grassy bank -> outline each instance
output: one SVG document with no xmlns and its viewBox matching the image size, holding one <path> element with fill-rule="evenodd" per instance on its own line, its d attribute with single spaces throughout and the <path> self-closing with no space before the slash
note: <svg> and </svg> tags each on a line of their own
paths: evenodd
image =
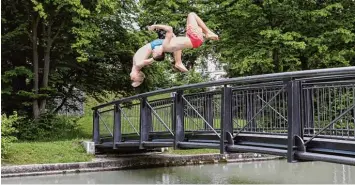
<svg viewBox="0 0 355 185">
<path fill-rule="evenodd" d="M 79 132 L 72 135 L 68 138 L 63 138 L 55 140 L 49 138 L 49 141 L 45 141 L 29 142 L 21 141 L 11 144 L 8 156 L 5 160 L 1 160 L 3 164 L 12 165 L 33 164 L 56 163 L 81 162 L 90 161 L 95 157 L 92 155 L 88 155 L 79 142 L 83 140 L 91 140 L 92 134 L 92 107 L 99 104 L 93 99 L 89 98 L 85 103 L 85 113 L 78 121 Z M 213 149 L 176 150 L 173 150 L 171 147 L 167 153 L 170 154 L 186 155 L 191 154 L 219 153 L 219 150 Z M 107 121 L 109 126 L 113 126 L 113 115 L 107 115 L 107 120 L 104 115 L 102 118 Z M 151 100 L 170 97 L 170 94 L 163 94 L 148 98 Z M 156 128 L 161 127 L 163 128 L 160 122 L 154 121 L 156 125 Z M 134 123 L 138 125 L 134 125 L 139 129 L 139 122 L 131 118 Z M 130 127 L 123 130 L 127 131 L 133 130 Z M 201 120 L 194 120 L 194 122 L 201 122 Z M 102 129 L 101 134 L 106 133 Z"/>
<path fill-rule="evenodd" d="M 85 114 L 78 120 L 78 124 L 79 132 L 71 135 L 70 138 L 64 138 L 56 140 L 48 139 L 51 141 L 39 141 L 33 142 L 21 141 L 14 143 L 10 144 L 9 152 L 6 159 L 2 159 L 2 164 L 9 165 L 39 164 L 50 163 L 61 163 L 78 162 L 82 162 L 91 161 L 95 156 L 87 154 L 79 141 L 86 140 L 90 140 L 92 136 L 92 114 L 91 107 L 97 105 L 97 102 L 93 99 L 89 98 L 85 103 Z"/>
<path fill-rule="evenodd" d="M 26 164 L 33 164 L 56 163 L 60 163 L 79 162 L 90 161 L 95 156 L 87 154 L 86 153 L 83 148 L 80 144 L 80 140 L 71 140 L 67 141 L 42 142 L 26 142 L 16 143 L 12 144 L 9 153 L 9 158 L 3 161 L 6 164 L 15 164 L 19 165 Z"/>
</svg>

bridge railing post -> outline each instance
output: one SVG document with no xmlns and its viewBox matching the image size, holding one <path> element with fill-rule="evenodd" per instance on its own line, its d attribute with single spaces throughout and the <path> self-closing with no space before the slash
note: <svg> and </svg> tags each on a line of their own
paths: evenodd
<svg viewBox="0 0 355 185">
<path fill-rule="evenodd" d="M 175 106 L 175 102 L 174 104 L 175 100 L 175 93 L 171 93 L 172 102 L 170 106 L 170 111 L 171 119 L 170 117 L 171 122 L 172 130 L 175 131 L 175 121 L 174 123 L 175 117 L 174 119 L 175 115 L 175 110 L 174 112 Z"/>
<path fill-rule="evenodd" d="M 287 93 L 288 97 L 287 102 L 288 108 L 287 113 L 288 111 L 288 140 L 287 161 L 289 162 L 293 162 L 295 161 L 294 154 L 296 150 L 295 148 L 296 144 L 295 136 L 299 136 L 299 137 L 303 138 L 301 130 L 302 126 L 301 113 L 301 103 L 302 99 L 301 90 L 301 82 L 299 81 L 293 80 L 288 82 L 287 83 Z"/>
<path fill-rule="evenodd" d="M 249 122 L 250 120 L 251 124 L 245 129 L 249 129 L 249 131 L 253 131 L 254 129 L 256 132 L 256 126 L 257 128 L 256 122 L 254 117 L 255 113 L 255 94 L 251 93 L 249 95 L 249 92 L 246 96 L 247 99 L 246 106 L 247 111 L 246 112 L 247 122 Z M 254 120 L 251 120 L 252 119 Z"/>
<path fill-rule="evenodd" d="M 206 121 L 207 121 L 210 126 L 214 128 L 213 123 L 214 125 L 213 120 L 214 117 L 213 112 L 213 96 L 215 95 L 211 94 L 205 94 L 204 100 L 206 100 L 202 103 L 204 103 L 204 117 Z M 207 130 L 209 129 L 209 126 L 205 123 L 204 125 L 204 129 Z"/>
<path fill-rule="evenodd" d="M 221 117 L 220 124 L 221 128 L 220 147 L 220 153 L 223 154 L 226 152 L 225 149 L 225 142 L 227 139 L 227 132 L 233 134 L 233 127 L 232 108 L 232 99 L 233 97 L 232 88 L 229 87 L 228 88 L 226 84 L 223 89 L 221 101 Z"/>
<path fill-rule="evenodd" d="M 140 147 L 138 148 L 143 149 L 144 149 L 143 143 L 149 140 L 149 132 L 151 131 L 152 123 L 152 119 L 148 119 L 151 118 L 151 113 L 147 104 L 147 99 L 148 98 L 144 97 L 141 99 L 140 108 Z"/>
<path fill-rule="evenodd" d="M 174 116 L 173 114 L 174 119 L 173 124 L 175 127 L 175 134 L 174 143 L 174 149 L 178 149 L 178 143 L 184 141 L 185 136 L 184 133 L 184 108 L 183 95 L 183 91 L 179 91 L 175 94 L 174 101 Z"/>
<path fill-rule="evenodd" d="M 99 112 L 96 108 L 93 112 L 93 141 L 95 144 L 99 144 L 100 139 L 100 135 L 99 120 Z"/>
<path fill-rule="evenodd" d="M 113 136 L 113 149 L 117 149 L 116 144 L 116 143 L 121 142 L 122 137 L 121 126 L 121 111 L 120 106 L 119 104 L 115 104 L 114 109 L 114 119 Z"/>
<path fill-rule="evenodd" d="M 313 90 L 312 88 L 310 89 L 306 89 L 302 92 L 304 92 L 304 108 L 305 106 L 304 113 L 304 125 L 307 130 L 304 132 L 306 132 L 305 134 L 313 135 L 314 133 L 314 126 L 313 103 Z"/>
</svg>

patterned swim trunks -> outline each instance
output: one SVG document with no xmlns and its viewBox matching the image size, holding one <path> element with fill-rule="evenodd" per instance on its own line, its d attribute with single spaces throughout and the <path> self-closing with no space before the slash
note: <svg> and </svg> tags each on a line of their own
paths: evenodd
<svg viewBox="0 0 355 185">
<path fill-rule="evenodd" d="M 203 41 L 203 36 L 202 32 L 197 28 L 199 27 L 194 26 L 190 24 L 188 24 L 186 29 L 186 33 L 189 38 L 190 39 L 193 46 L 193 48 L 197 48 L 201 46 L 204 40 Z"/>
</svg>

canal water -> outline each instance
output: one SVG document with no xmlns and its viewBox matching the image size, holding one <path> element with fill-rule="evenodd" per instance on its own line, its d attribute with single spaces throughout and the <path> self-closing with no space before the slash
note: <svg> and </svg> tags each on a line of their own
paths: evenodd
<svg viewBox="0 0 355 185">
<path fill-rule="evenodd" d="M 215 164 L 173 167 L 155 168 L 132 170 L 93 172 L 73 174 L 68 174 L 41 176 L 6 178 L 2 178 L 1 181 L 4 184 L 92 184 L 221 184 L 219 183 L 228 184 L 256 184 L 261 183 L 266 184 L 277 183 L 294 184 L 292 183 L 313 184 L 355 184 L 355 166 L 344 165 L 324 162 L 312 162 L 288 163 L 284 160 L 274 160 L 270 161 L 251 162 L 239 163 Z"/>
</svg>

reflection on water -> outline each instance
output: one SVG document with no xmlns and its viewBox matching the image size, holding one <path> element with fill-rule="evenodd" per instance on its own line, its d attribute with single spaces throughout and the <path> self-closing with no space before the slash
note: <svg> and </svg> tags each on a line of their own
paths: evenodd
<svg viewBox="0 0 355 185">
<path fill-rule="evenodd" d="M 227 183 L 231 184 L 246 183 L 310 183 L 333 184 L 355 184 L 355 166 L 351 166 L 331 163 L 319 162 L 288 163 L 284 160 L 275 160 L 273 161 L 254 162 L 242 163 L 216 164 L 192 166 L 171 167 L 133 170 L 113 171 L 58 175 L 25 177 L 7 178 L 2 178 L 1 183 L 46 184 L 46 183 L 55 184 L 69 184 L 73 183 L 88 184 L 131 184 L 135 183 L 146 184 L 146 183 L 153 184 L 212 184 Z"/>
</svg>

